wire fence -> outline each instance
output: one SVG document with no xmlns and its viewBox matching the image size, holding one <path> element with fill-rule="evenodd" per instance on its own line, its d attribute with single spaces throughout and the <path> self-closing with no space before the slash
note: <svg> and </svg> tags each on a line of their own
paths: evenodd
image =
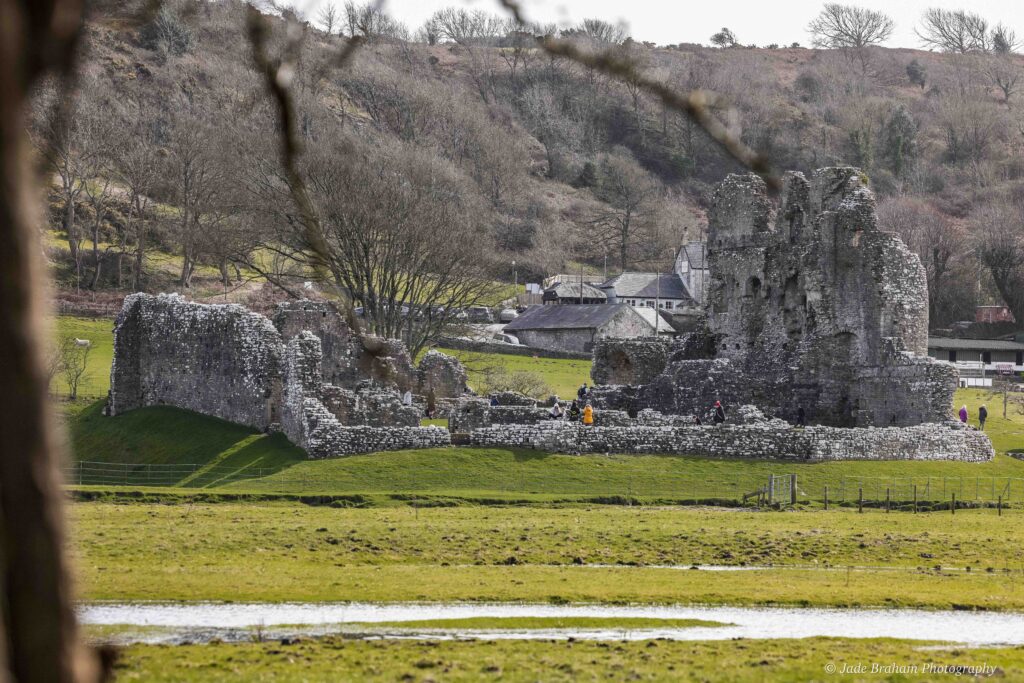
<svg viewBox="0 0 1024 683">
<path fill-rule="evenodd" d="M 675 502 L 771 505 L 818 503 L 833 505 L 897 506 L 946 504 L 955 499 L 960 504 L 1000 504 L 1024 503 L 1024 478 L 1008 477 L 955 476 L 867 477 L 785 473 L 768 475 L 704 476 L 650 472 L 625 477 L 616 475 L 603 482 L 590 479 L 550 481 L 550 473 L 525 465 L 518 470 L 494 472 L 474 481 L 473 492 L 491 491 L 508 495 L 541 495 L 555 499 L 561 496 L 612 502 Z M 126 487 L 177 487 L 214 489 L 232 484 L 245 483 L 238 487 L 266 492 L 327 494 L 382 492 L 397 495 L 448 493 L 461 487 L 452 484 L 449 469 L 421 470 L 403 481 L 389 480 L 372 484 L 328 480 L 309 469 L 294 471 L 290 469 L 194 464 L 138 464 L 79 461 L 65 469 L 65 482 L 75 485 Z"/>
</svg>

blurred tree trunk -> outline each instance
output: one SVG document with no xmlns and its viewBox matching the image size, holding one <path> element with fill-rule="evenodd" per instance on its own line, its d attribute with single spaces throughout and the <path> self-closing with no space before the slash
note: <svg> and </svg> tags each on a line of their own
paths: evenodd
<svg viewBox="0 0 1024 683">
<path fill-rule="evenodd" d="M 0 420 L 0 651 L 0 680 L 21 682 L 94 681 L 101 677 L 98 660 L 88 654 L 78 641 L 64 550 L 64 527 L 57 464 L 62 453 L 48 402 L 42 355 L 44 334 L 44 278 L 38 241 L 39 213 L 39 178 L 32 166 L 25 121 L 28 95 L 35 82 L 48 71 L 69 72 L 81 23 L 81 0 L 0 0 L 0 285 Z"/>
</svg>

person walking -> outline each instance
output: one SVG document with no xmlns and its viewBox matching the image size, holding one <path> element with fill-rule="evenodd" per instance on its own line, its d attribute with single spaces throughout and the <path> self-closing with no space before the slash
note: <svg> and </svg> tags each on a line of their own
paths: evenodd
<svg viewBox="0 0 1024 683">
<path fill-rule="evenodd" d="M 984 431 L 985 427 L 985 423 L 987 419 L 988 413 L 986 406 L 984 404 L 980 406 L 978 413 L 980 429 Z"/>
<path fill-rule="evenodd" d="M 584 400 L 588 392 L 588 387 L 585 381 L 578 390 L 577 393 L 577 397 L 580 401 Z"/>
<path fill-rule="evenodd" d="M 960 422 L 966 425 L 969 417 L 968 410 L 965 404 L 959 409 L 959 416 Z"/>
<path fill-rule="evenodd" d="M 714 405 L 714 424 L 720 424 L 725 422 L 726 418 L 725 410 L 720 401 L 716 401 Z"/>
<path fill-rule="evenodd" d="M 583 416 L 582 421 L 585 426 L 592 426 L 594 422 L 594 411 L 591 405 L 587 403 L 583 410 Z"/>
</svg>

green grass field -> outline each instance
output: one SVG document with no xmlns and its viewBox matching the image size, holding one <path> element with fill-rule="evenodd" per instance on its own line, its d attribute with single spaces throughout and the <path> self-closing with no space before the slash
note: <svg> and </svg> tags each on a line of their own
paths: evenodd
<svg viewBox="0 0 1024 683">
<path fill-rule="evenodd" d="M 341 638 L 325 638 L 286 645 L 271 643 L 190 645 L 171 648 L 163 646 L 134 646 L 126 649 L 116 668 L 119 680 L 161 683 L 219 682 L 243 680 L 324 683 L 342 680 L 423 682 L 436 680 L 455 681 L 567 682 L 585 680 L 701 681 L 724 680 L 747 683 L 841 680 L 845 682 L 977 680 L 957 668 L 989 664 L 1001 680 L 1020 680 L 1024 675 L 1024 648 L 928 648 L 926 643 L 885 639 L 856 640 L 824 638 L 793 640 L 750 640 L 695 642 L 651 641 L 628 642 L 446 641 L 352 641 Z M 890 666 L 894 664 L 918 666 L 918 674 L 870 673 L 871 665 Z M 869 672 L 861 674 L 841 674 L 844 663 L 852 667 L 862 663 Z M 940 666 L 952 673 L 932 673 Z"/>
<path fill-rule="evenodd" d="M 468 382 L 471 387 L 479 385 L 486 368 L 499 366 L 508 372 L 529 372 L 538 374 L 555 394 L 563 398 L 574 397 L 582 382 L 590 383 L 590 361 L 584 360 L 539 358 L 438 348 L 437 350 L 459 358 L 467 368 Z"/>
<path fill-rule="evenodd" d="M 82 594 L 90 600 L 352 601 L 494 601 L 628 603 L 666 603 L 1024 609 L 1024 512 L 983 510 L 923 514 L 840 511 L 806 511 L 786 514 L 706 509 L 620 507 L 519 509 L 510 507 L 408 508 L 329 508 L 290 503 L 113 504 L 93 502 L 72 506 L 72 529 Z M 714 573 L 687 569 L 692 563 L 753 566 L 760 569 Z"/>
<path fill-rule="evenodd" d="M 55 332 L 59 335 L 69 335 L 76 338 L 89 340 L 92 344 L 89 354 L 86 370 L 79 387 L 79 399 L 106 397 L 110 384 L 110 372 L 113 355 L 113 321 L 106 319 L 96 319 L 61 316 L 56 319 Z M 58 374 L 51 391 L 60 398 L 67 395 L 67 382 Z"/>
</svg>

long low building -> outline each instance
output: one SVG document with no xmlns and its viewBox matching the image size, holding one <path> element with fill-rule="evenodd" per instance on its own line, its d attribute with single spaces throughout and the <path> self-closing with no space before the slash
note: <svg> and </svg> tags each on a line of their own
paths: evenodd
<svg viewBox="0 0 1024 683">
<path fill-rule="evenodd" d="M 991 384 L 991 377 L 997 375 L 1008 375 L 1024 372 L 1024 343 L 1009 340 L 936 337 L 928 337 L 928 355 L 933 358 L 953 364 L 960 370 L 962 386 L 987 386 Z"/>
<path fill-rule="evenodd" d="M 555 306 L 536 306 L 530 308 L 504 328 L 504 332 L 516 336 L 524 345 L 552 350 L 590 352 L 598 340 L 606 338 L 627 338 L 655 336 L 655 327 L 631 306 L 621 304 L 591 304 Z"/>
</svg>

